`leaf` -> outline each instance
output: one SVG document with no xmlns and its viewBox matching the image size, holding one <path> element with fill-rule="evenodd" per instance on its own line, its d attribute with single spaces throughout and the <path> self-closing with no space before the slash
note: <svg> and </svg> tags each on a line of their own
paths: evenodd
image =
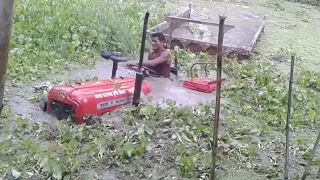
<svg viewBox="0 0 320 180">
<path fill-rule="evenodd" d="M 44 160 L 43 158 L 40 164 L 39 163 L 40 168 L 42 168 L 47 165 L 49 159 L 48 158 L 44 158 Z"/>
<path fill-rule="evenodd" d="M 138 129 L 137 133 L 136 133 L 139 137 L 144 135 L 145 132 L 144 127 L 145 126 L 140 126 Z"/>
<path fill-rule="evenodd" d="M 317 114 L 316 111 L 312 110 L 311 111 L 310 109 L 309 114 L 311 118 L 315 118 Z"/>
<path fill-rule="evenodd" d="M 141 156 L 139 155 L 142 155 L 145 151 L 145 147 L 139 146 L 141 147 L 137 147 L 133 152 L 133 154 Z"/>
<path fill-rule="evenodd" d="M 181 137 L 183 137 L 181 138 L 189 142 L 192 142 L 183 132 Z"/>
<path fill-rule="evenodd" d="M 126 143 L 123 148 L 123 150 L 126 156 L 131 157 L 132 155 L 133 150 L 134 152 L 134 148 L 132 144 L 130 143 Z"/>
<path fill-rule="evenodd" d="M 141 146 L 145 147 L 145 145 L 146 147 L 148 143 L 148 139 L 146 138 L 141 138 L 140 140 Z"/>
<path fill-rule="evenodd" d="M 181 136 L 178 134 L 176 134 L 179 141 L 183 144 L 185 143 L 183 142 Z"/>
<path fill-rule="evenodd" d="M 62 170 L 59 164 L 55 163 L 52 165 L 52 169 L 53 177 L 60 180 L 61 178 L 62 180 Z"/>
<path fill-rule="evenodd" d="M 80 32 L 83 33 L 87 32 L 88 28 L 87 26 L 81 26 L 79 29 Z"/>
<path fill-rule="evenodd" d="M 31 148 L 32 142 L 30 138 L 28 138 L 24 140 L 24 144 L 27 148 Z"/>
<path fill-rule="evenodd" d="M 30 177 L 34 176 L 35 175 L 31 172 L 24 172 Z"/>
<path fill-rule="evenodd" d="M 155 132 L 150 128 L 145 128 L 146 133 L 150 135 L 151 135 Z"/>
<path fill-rule="evenodd" d="M 171 137 L 172 141 L 173 140 L 177 139 L 177 135 L 175 134 L 174 133 Z"/>
<path fill-rule="evenodd" d="M 12 176 L 16 179 L 18 179 L 20 177 L 21 173 L 14 169 L 11 170 Z"/>
<path fill-rule="evenodd" d="M 92 81 L 93 80 L 94 81 L 98 81 L 99 79 L 97 76 L 93 77 Z"/>
<path fill-rule="evenodd" d="M 80 180 L 91 180 L 93 178 L 91 174 L 83 174 L 80 176 Z"/>
<path fill-rule="evenodd" d="M 258 129 L 253 129 L 251 130 L 250 130 L 249 134 L 257 137 L 261 135 L 261 131 Z"/>
<path fill-rule="evenodd" d="M 121 89 L 122 83 L 120 82 L 116 82 L 115 81 L 114 86 L 119 89 L 120 87 Z"/>
<path fill-rule="evenodd" d="M 154 107 L 153 106 L 148 104 L 149 105 L 147 105 L 141 109 L 141 114 L 142 114 L 149 118 L 150 117 L 152 116 L 154 111 Z"/>
<path fill-rule="evenodd" d="M 76 140 L 73 139 L 71 140 L 70 141 L 67 145 L 70 150 L 76 151 L 78 143 Z"/>
</svg>

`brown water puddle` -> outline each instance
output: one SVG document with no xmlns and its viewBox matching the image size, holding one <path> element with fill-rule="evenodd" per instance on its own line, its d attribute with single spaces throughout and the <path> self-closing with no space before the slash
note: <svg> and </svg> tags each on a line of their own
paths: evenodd
<svg viewBox="0 0 320 180">
<path fill-rule="evenodd" d="M 215 100 L 215 92 L 211 93 L 203 93 L 196 91 L 184 88 L 181 81 L 178 81 L 176 76 L 172 75 L 171 79 L 163 78 L 157 78 L 149 77 L 144 80 L 152 86 L 152 91 L 147 97 L 152 96 L 154 104 L 162 103 L 165 99 L 169 99 L 175 101 L 179 105 L 190 106 L 197 105 L 200 103 L 206 103 L 211 102 Z M 27 86 L 23 84 L 17 84 L 13 86 L 8 83 L 7 87 L 11 87 L 6 91 L 6 104 L 10 105 L 11 110 L 14 114 L 24 116 L 29 118 L 33 122 L 46 122 L 50 123 L 56 121 L 56 118 L 46 113 L 41 110 L 38 103 L 30 101 L 29 98 L 33 96 L 35 92 L 34 93 L 33 85 L 29 85 Z M 108 61 L 104 61 L 99 63 L 92 69 L 87 69 L 83 68 L 72 70 L 66 74 L 62 74 L 58 75 L 53 78 L 48 80 L 49 82 L 58 81 L 64 81 L 69 80 L 90 78 L 97 77 L 101 80 L 110 78 L 112 69 L 112 62 Z M 125 68 L 120 65 L 117 72 L 117 77 L 121 76 L 124 77 L 135 77 L 136 73 Z M 227 102 L 226 99 L 221 99 L 221 103 Z M 227 76 L 223 74 L 223 78 Z"/>
<path fill-rule="evenodd" d="M 205 103 L 210 102 L 215 100 L 215 93 L 204 93 L 184 88 L 181 81 L 180 83 L 173 74 L 171 77 L 172 80 L 165 78 L 157 78 L 149 77 L 144 80 L 152 86 L 152 92 L 148 96 L 152 96 L 155 103 L 159 103 L 163 102 L 163 99 L 169 99 L 174 101 L 178 104 L 189 106 L 196 105 L 200 103 Z M 71 71 L 68 76 L 73 79 L 77 79 L 85 77 L 97 77 L 100 79 L 106 79 L 111 77 L 112 66 L 112 62 L 99 62 L 94 69 L 79 69 Z M 127 69 L 120 65 L 117 72 L 117 76 L 126 77 L 135 77 L 135 72 Z M 225 77 L 227 75 L 222 75 Z M 224 102 L 224 100 L 221 101 Z"/>
</svg>

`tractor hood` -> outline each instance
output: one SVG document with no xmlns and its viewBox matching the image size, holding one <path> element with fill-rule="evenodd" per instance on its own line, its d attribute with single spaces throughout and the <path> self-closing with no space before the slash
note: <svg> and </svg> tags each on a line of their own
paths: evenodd
<svg viewBox="0 0 320 180">
<path fill-rule="evenodd" d="M 95 101 L 103 100 L 108 99 L 113 99 L 117 97 L 123 97 L 132 96 L 134 92 L 135 80 L 134 78 L 116 78 L 112 79 L 92 82 L 77 83 L 73 84 L 64 86 L 56 86 L 51 89 L 49 93 L 50 97 L 55 96 L 54 99 L 63 101 L 66 98 L 70 100 L 78 103 L 82 103 L 83 101 L 87 101 L 90 99 L 95 99 Z M 148 95 L 151 91 L 151 86 L 143 81 L 142 88 L 143 95 Z"/>
</svg>

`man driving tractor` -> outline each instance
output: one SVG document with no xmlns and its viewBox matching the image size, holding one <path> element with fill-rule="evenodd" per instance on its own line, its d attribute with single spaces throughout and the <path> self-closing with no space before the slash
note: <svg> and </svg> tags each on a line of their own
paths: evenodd
<svg viewBox="0 0 320 180">
<path fill-rule="evenodd" d="M 165 36 L 161 33 L 155 33 L 151 35 L 152 43 L 152 51 L 148 56 L 148 61 L 143 62 L 143 64 L 142 65 L 148 68 L 157 72 L 160 76 L 169 77 L 170 77 L 171 69 L 171 59 L 169 50 L 166 49 L 165 44 Z"/>
</svg>

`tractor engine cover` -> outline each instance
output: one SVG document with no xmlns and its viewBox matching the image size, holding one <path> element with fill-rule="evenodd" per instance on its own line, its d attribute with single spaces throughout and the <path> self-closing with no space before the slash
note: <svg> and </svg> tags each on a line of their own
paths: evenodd
<svg viewBox="0 0 320 180">
<path fill-rule="evenodd" d="M 135 84 L 135 78 L 113 78 L 113 79 L 90 82 L 77 83 L 69 85 L 57 86 L 51 88 L 48 94 L 47 112 L 56 116 L 58 120 L 66 119 L 71 116 L 72 120 L 77 124 L 83 124 L 85 121 L 85 117 L 90 116 L 100 116 L 105 113 L 113 111 L 124 105 L 128 104 L 132 102 Z M 151 91 L 151 87 L 148 83 L 144 82 L 142 84 L 141 95 L 148 95 Z"/>
</svg>

